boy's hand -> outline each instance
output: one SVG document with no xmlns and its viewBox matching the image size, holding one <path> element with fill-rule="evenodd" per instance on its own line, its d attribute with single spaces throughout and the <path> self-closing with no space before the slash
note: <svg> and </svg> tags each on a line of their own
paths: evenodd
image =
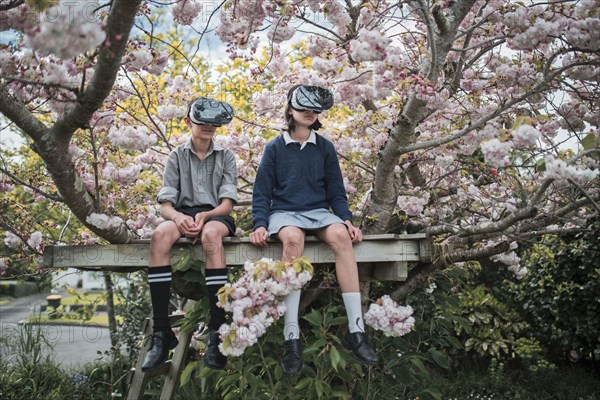
<svg viewBox="0 0 600 400">
<path fill-rule="evenodd" d="M 269 238 L 269 234 L 265 227 L 260 227 L 254 230 L 255 231 L 250 234 L 250 241 L 253 245 L 261 247 L 266 247 L 267 245 L 267 239 Z"/>
<path fill-rule="evenodd" d="M 195 216 L 195 221 L 196 227 L 198 230 L 199 233 L 202 229 L 207 218 L 207 213 L 205 212 L 200 212 L 202 213 L 197 213 Z"/>
<path fill-rule="evenodd" d="M 193 218 L 187 215 L 179 213 L 173 218 L 173 222 L 175 222 L 176 226 L 183 236 L 188 237 L 193 237 L 197 236 L 200 231 L 196 229 L 196 224 Z"/>
</svg>

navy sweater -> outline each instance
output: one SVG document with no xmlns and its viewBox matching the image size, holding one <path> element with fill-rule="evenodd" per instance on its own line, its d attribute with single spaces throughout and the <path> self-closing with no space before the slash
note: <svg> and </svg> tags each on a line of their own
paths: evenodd
<svg viewBox="0 0 600 400">
<path fill-rule="evenodd" d="M 344 221 L 353 219 L 348 207 L 348 203 L 338 159 L 334 146 L 330 141 L 316 134 L 316 144 L 307 143 L 302 150 L 297 142 L 286 145 L 282 134 L 267 143 L 254 183 L 252 207 L 254 229 L 262 226 L 268 228 L 268 218 L 270 213 L 277 210 L 290 211 L 306 211 L 321 208 L 329 209 Z"/>
</svg>

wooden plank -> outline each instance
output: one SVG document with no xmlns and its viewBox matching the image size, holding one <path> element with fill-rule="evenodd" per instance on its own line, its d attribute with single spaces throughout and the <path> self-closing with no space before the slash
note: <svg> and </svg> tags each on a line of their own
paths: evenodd
<svg viewBox="0 0 600 400">
<path fill-rule="evenodd" d="M 160 397 L 160 400 L 173 400 L 175 396 L 177 388 L 179 387 L 180 376 L 185 365 L 186 358 L 189 348 L 193 332 L 180 331 L 178 337 L 179 343 L 174 352 L 171 361 L 171 366 L 167 374 Z"/>
<path fill-rule="evenodd" d="M 52 268 L 75 268 L 89 270 L 107 270 L 127 272 L 143 269 L 148 265 L 149 241 L 138 241 L 135 243 L 118 245 L 60 246 L 49 247 L 45 252 L 44 261 L 46 266 Z M 428 241 L 424 235 L 373 235 L 366 236 L 363 242 L 353 245 L 356 257 L 358 263 L 402 261 L 406 262 L 421 261 L 426 262 L 432 258 L 427 246 Z M 259 248 L 250 244 L 247 238 L 228 238 L 224 241 L 226 262 L 230 266 L 243 265 L 246 260 L 258 260 L 262 258 L 280 259 L 282 252 L 282 244 L 277 241 L 271 241 L 266 248 Z M 304 253 L 314 264 L 327 263 L 333 263 L 335 259 L 333 250 L 330 246 L 310 236 L 306 241 Z M 192 246 L 190 240 L 180 240 L 174 246 L 172 252 L 172 263 L 192 249 L 194 258 L 205 261 L 206 256 L 200 244 Z M 422 258 L 421 251 L 428 252 Z"/>
<path fill-rule="evenodd" d="M 148 318 L 145 318 L 143 327 L 144 337 L 143 344 L 138 355 L 138 359 L 135 367 L 130 372 L 128 390 L 126 400 L 138 400 L 142 398 L 144 389 L 149 378 L 148 374 L 142 372 L 141 367 L 151 344 L 150 336 L 152 332 L 151 324 Z"/>
</svg>

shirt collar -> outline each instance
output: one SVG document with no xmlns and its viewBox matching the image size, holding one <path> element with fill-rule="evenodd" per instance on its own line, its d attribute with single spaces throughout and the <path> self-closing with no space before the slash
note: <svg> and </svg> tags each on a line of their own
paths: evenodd
<svg viewBox="0 0 600 400">
<path fill-rule="evenodd" d="M 225 148 L 218 144 L 213 140 L 211 140 L 211 143 L 208 151 L 206 156 L 210 155 L 213 151 L 221 151 Z M 189 150 L 195 153 L 191 138 L 189 138 L 184 148 Z"/>
<path fill-rule="evenodd" d="M 314 130 L 311 130 L 309 137 L 305 142 L 301 144 L 301 148 L 303 148 L 306 144 L 307 143 L 315 144 L 316 146 L 316 135 Z M 283 138 L 285 142 L 286 145 L 293 143 L 301 143 L 298 141 L 293 139 L 289 133 L 289 132 L 285 131 L 283 134 Z"/>
</svg>

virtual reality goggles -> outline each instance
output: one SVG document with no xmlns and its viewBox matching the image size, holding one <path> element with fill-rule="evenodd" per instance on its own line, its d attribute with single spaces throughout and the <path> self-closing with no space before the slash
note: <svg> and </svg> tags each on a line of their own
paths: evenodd
<svg viewBox="0 0 600 400">
<path fill-rule="evenodd" d="M 233 118 L 233 107 L 227 103 L 204 97 L 200 97 L 191 104 L 189 112 L 189 117 L 192 122 L 196 124 L 201 124 L 217 126 L 222 126 L 228 124 Z"/>
<path fill-rule="evenodd" d="M 311 110 L 319 113 L 329 109 L 332 107 L 334 102 L 332 93 L 328 90 L 320 87 L 315 86 L 299 85 L 292 93 L 288 101 L 292 108 L 300 111 L 307 110 Z"/>
</svg>

